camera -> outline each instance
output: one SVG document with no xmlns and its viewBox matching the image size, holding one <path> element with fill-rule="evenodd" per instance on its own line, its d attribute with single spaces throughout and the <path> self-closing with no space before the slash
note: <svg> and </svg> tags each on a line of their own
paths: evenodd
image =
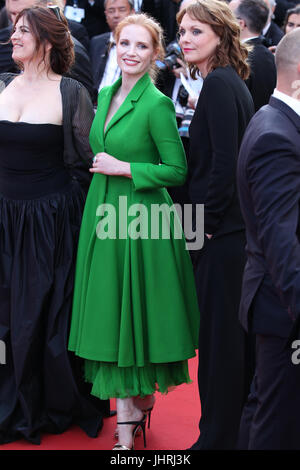
<svg viewBox="0 0 300 470">
<path fill-rule="evenodd" d="M 182 84 L 179 89 L 178 96 L 178 98 L 177 98 L 181 106 L 183 107 L 187 106 L 188 100 L 189 95 L 187 91 Z"/>
<path fill-rule="evenodd" d="M 180 66 L 177 62 L 177 58 L 182 56 L 181 49 L 179 45 L 176 41 L 173 41 L 167 46 L 166 51 L 166 55 L 164 61 L 161 61 L 157 60 L 156 63 L 157 67 L 161 70 L 171 70 L 175 67 L 180 67 Z"/>
</svg>

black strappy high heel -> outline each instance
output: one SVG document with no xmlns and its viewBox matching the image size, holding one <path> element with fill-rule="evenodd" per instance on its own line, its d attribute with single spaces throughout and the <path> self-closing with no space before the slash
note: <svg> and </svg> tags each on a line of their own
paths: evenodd
<svg viewBox="0 0 300 470">
<path fill-rule="evenodd" d="M 132 432 L 132 440 L 133 440 L 131 449 L 126 446 L 120 444 L 116 444 L 113 448 L 112 450 L 134 450 L 134 442 L 137 431 L 140 429 L 142 430 L 144 442 L 144 446 L 146 449 L 146 431 L 145 427 L 147 415 L 145 413 L 140 421 L 137 421 L 117 422 L 118 425 L 135 425 L 135 426 Z"/>
<path fill-rule="evenodd" d="M 152 413 L 153 407 L 152 405 L 150 408 L 143 410 L 142 409 L 143 414 L 144 412 L 147 418 L 148 416 L 148 429 L 150 429 L 151 411 Z"/>
<path fill-rule="evenodd" d="M 148 429 L 150 429 L 151 413 L 153 409 L 153 405 L 149 408 L 141 410 L 144 414 L 146 417 L 146 423 L 148 417 Z M 114 436 L 115 439 L 118 439 L 118 431 L 119 430 L 115 429 Z M 141 431 L 141 429 L 138 429 L 136 433 L 136 437 L 138 437 L 140 435 Z"/>
</svg>

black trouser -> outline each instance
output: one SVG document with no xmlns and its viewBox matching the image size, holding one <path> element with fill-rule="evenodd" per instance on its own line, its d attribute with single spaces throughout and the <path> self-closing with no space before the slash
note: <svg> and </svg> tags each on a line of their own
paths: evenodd
<svg viewBox="0 0 300 470">
<path fill-rule="evenodd" d="M 204 246 L 194 258 L 194 266 L 200 313 L 199 356 L 198 382 L 201 405 L 200 436 L 193 449 L 234 449 L 236 446 L 242 409 L 248 395 L 253 373 L 253 351 L 247 350 L 248 344 L 248 339 L 239 322 L 238 316 L 242 279 L 245 262 L 245 237 L 244 232 L 237 232 L 205 241 Z"/>
<path fill-rule="evenodd" d="M 299 430 L 300 416 L 300 364 L 292 364 L 292 354 L 296 351 L 287 345 L 287 339 L 273 336 L 256 335 L 256 358 L 257 362 L 256 371 L 247 403 L 244 408 L 241 422 L 238 449 L 261 450 L 300 450 L 300 434 Z"/>
</svg>

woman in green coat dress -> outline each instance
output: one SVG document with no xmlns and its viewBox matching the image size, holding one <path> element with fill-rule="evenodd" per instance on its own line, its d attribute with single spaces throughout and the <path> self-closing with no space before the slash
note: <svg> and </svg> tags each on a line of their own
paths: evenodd
<svg viewBox="0 0 300 470">
<path fill-rule="evenodd" d="M 119 442 L 113 449 L 120 450 L 132 449 L 136 432 L 141 429 L 145 432 L 146 410 L 152 407 L 155 390 L 165 393 L 173 386 L 190 382 L 187 360 L 195 355 L 198 338 L 199 313 L 191 263 L 182 231 L 178 229 L 178 216 L 168 210 L 173 205 L 165 187 L 183 185 L 187 172 L 185 156 L 177 129 L 174 108 L 171 100 L 159 92 L 153 84 L 149 75 L 162 49 L 162 33 L 158 24 L 145 15 L 131 15 L 121 22 L 116 32 L 118 62 L 123 76 L 110 87 L 103 88 L 99 94 L 97 111 L 90 134 L 90 143 L 95 156 L 92 170 L 94 174 L 86 202 L 79 243 L 69 348 L 85 360 L 85 379 L 93 385 L 91 393 L 102 399 L 117 397 L 118 438 Z M 158 208 L 163 208 L 160 215 L 165 224 L 170 215 L 169 233 L 159 218 L 155 217 Z"/>
</svg>

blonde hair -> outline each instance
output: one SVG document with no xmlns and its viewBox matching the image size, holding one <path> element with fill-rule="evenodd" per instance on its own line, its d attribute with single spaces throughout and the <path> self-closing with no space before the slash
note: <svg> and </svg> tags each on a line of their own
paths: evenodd
<svg viewBox="0 0 300 470">
<path fill-rule="evenodd" d="M 147 15 L 143 13 L 137 14 L 130 15 L 123 19 L 117 26 L 115 32 L 115 38 L 118 43 L 122 29 L 126 26 L 132 25 L 136 25 L 144 27 L 151 35 L 153 48 L 157 55 L 157 59 L 162 60 L 164 59 L 163 31 L 161 27 L 154 19 Z M 149 73 L 153 81 L 156 79 L 158 70 L 154 60 L 154 62 L 151 65 Z"/>
<path fill-rule="evenodd" d="M 234 15 L 231 10 L 225 2 L 218 0 L 198 0 L 189 5 L 177 14 L 177 20 L 180 25 L 184 15 L 187 14 L 192 18 L 206 24 L 210 25 L 215 34 L 220 38 L 220 42 L 211 58 L 209 60 L 209 71 L 213 70 L 218 67 L 224 67 L 228 65 L 232 66 L 243 80 L 247 79 L 250 73 L 250 68 L 246 61 L 251 47 L 245 45 L 240 42 L 240 28 Z M 196 78 L 198 71 L 196 64 L 188 64 L 192 77 Z"/>
</svg>

